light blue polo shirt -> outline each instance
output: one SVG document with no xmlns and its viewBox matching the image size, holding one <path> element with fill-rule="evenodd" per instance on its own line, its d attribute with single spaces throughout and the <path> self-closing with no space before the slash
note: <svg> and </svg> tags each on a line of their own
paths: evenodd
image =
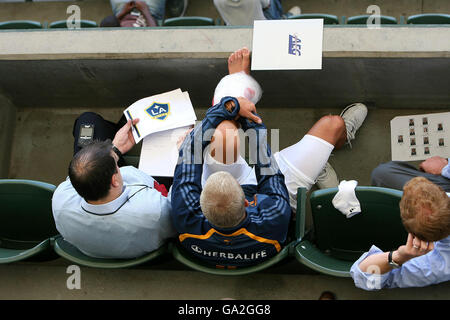
<svg viewBox="0 0 450 320">
<path fill-rule="evenodd" d="M 176 234 L 169 217 L 171 209 L 170 201 L 159 192 L 153 188 L 154 179 L 145 173 L 131 166 L 120 168 L 124 183 L 123 193 L 116 199 L 108 203 L 100 205 L 93 205 L 86 202 L 76 191 L 68 178 L 58 186 L 54 193 L 52 201 L 53 214 L 57 229 L 64 239 L 75 246 L 86 255 L 99 258 L 133 258 L 141 256 L 158 248 L 166 241 Z"/>
</svg>

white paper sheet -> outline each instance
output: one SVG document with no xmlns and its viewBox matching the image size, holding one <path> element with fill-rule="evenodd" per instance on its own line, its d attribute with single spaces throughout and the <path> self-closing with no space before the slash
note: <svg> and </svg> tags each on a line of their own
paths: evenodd
<svg viewBox="0 0 450 320">
<path fill-rule="evenodd" d="M 139 169 L 152 176 L 158 176 L 173 177 L 174 173 L 174 170 L 178 160 L 178 149 L 176 144 L 179 137 L 183 135 L 186 131 L 190 129 L 190 126 L 186 126 L 182 127 L 158 132 L 149 135 L 144 138 L 142 146 L 139 165 Z"/>
<path fill-rule="evenodd" d="M 407 161 L 424 160 L 433 156 L 450 157 L 450 111 L 443 113 L 423 114 L 415 115 L 394 117 L 391 121 L 391 149 L 393 161 Z"/>
<path fill-rule="evenodd" d="M 254 21 L 253 36 L 253 42 L 251 70 L 279 70 L 302 69 L 322 69 L 323 18 L 298 20 L 262 20 Z"/>
<path fill-rule="evenodd" d="M 133 128 L 133 135 L 136 142 L 137 143 L 149 134 L 170 129 L 194 124 L 197 119 L 191 101 L 187 92 L 183 92 L 179 89 L 138 100 L 127 108 L 124 112 L 127 119 L 131 119 L 140 118 L 139 122 Z"/>
</svg>

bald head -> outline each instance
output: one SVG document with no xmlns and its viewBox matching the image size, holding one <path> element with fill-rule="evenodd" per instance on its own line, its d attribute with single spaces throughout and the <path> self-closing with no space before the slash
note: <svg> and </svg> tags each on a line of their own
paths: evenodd
<svg viewBox="0 0 450 320">
<path fill-rule="evenodd" d="M 96 141 L 84 147 L 76 153 L 69 165 L 69 176 L 73 186 L 80 196 L 84 198 L 87 201 L 96 201 L 107 196 L 110 189 L 112 176 L 117 172 L 117 164 L 112 152 L 112 142 L 108 140 L 106 141 Z"/>
</svg>

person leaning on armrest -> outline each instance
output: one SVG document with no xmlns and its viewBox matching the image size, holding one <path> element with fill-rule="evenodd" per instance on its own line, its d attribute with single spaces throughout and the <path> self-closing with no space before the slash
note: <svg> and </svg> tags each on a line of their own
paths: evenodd
<svg viewBox="0 0 450 320">
<path fill-rule="evenodd" d="M 400 204 L 400 209 L 402 221 L 409 234 L 406 244 L 391 252 L 383 252 L 375 246 L 371 247 L 369 251 L 361 256 L 351 267 L 351 275 L 357 287 L 367 290 L 374 290 L 385 288 L 421 287 L 450 280 L 450 199 L 442 188 L 422 177 L 415 177 L 404 185 L 404 192 Z"/>
</svg>

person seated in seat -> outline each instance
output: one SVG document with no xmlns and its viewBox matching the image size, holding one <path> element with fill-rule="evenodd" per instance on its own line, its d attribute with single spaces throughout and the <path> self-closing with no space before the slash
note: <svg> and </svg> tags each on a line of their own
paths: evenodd
<svg viewBox="0 0 450 320">
<path fill-rule="evenodd" d="M 186 138 L 181 147 L 172 187 L 172 194 L 178 196 L 172 198 L 172 221 L 178 233 L 179 242 L 188 252 L 212 266 L 233 268 L 254 265 L 269 259 L 279 253 L 286 242 L 291 213 L 296 206 L 297 188 L 302 187 L 311 188 L 321 173 L 325 171 L 323 182 L 337 186 L 337 178 L 331 167 L 326 164 L 333 148 L 339 148 L 352 139 L 366 117 L 367 109 L 362 103 L 349 106 L 341 116 L 323 116 L 298 143 L 272 155 L 270 148 L 267 143 L 267 130 L 260 117 L 256 115 L 256 106 L 245 96 L 224 96 L 212 107 L 208 110 L 204 119 Z M 230 75 L 241 71 L 250 74 L 250 53 L 246 47 L 232 54 L 228 61 Z M 238 128 L 254 136 L 254 143 L 249 144 L 250 158 L 255 161 L 254 172 L 237 153 L 239 149 Z"/>
<path fill-rule="evenodd" d="M 442 188 L 423 177 L 415 177 L 404 185 L 402 198 L 400 202 L 400 211 L 403 224 L 409 234 L 405 245 L 400 246 L 396 251 L 383 252 L 375 246 L 371 247 L 369 251 L 363 254 L 351 267 L 351 275 L 357 287 L 367 290 L 375 290 L 386 288 L 422 287 L 450 280 L 450 199 Z"/>
<path fill-rule="evenodd" d="M 88 112 L 83 114 L 75 121 L 73 133 L 75 139 L 74 148 L 74 156 L 69 165 L 69 177 L 56 188 L 52 201 L 52 209 L 57 229 L 64 239 L 76 247 L 86 255 L 97 258 L 135 258 L 155 250 L 176 234 L 170 220 L 171 204 L 167 196 L 167 189 L 153 178 L 145 173 L 131 166 L 118 167 L 123 155 L 136 145 L 130 128 L 140 120 L 129 121 L 118 130 L 118 125 L 105 120 L 95 113 Z M 79 143 L 80 130 L 83 124 L 94 125 L 94 141 L 84 146 Z"/>
<path fill-rule="evenodd" d="M 401 191 L 406 182 L 415 177 L 421 176 L 442 187 L 446 192 L 450 192 L 450 165 L 448 159 L 438 156 L 434 156 L 427 159 L 420 164 L 418 169 L 412 165 L 406 162 L 396 161 L 392 161 L 381 164 L 371 172 L 372 185 L 376 186 L 397 189 Z"/>
<path fill-rule="evenodd" d="M 297 5 L 292 8 L 285 14 L 282 7 L 281 0 L 214 0 L 214 4 L 216 8 L 226 25 L 235 25 L 252 26 L 254 20 L 264 20 L 283 19 L 290 15 L 297 15 L 301 13 L 301 10 Z"/>
<path fill-rule="evenodd" d="M 113 15 L 104 18 L 100 24 L 100 27 L 153 27 L 158 26 L 157 20 L 164 20 L 166 0 L 145 0 L 141 1 L 115 0 L 110 0 L 113 13 Z"/>
</svg>

